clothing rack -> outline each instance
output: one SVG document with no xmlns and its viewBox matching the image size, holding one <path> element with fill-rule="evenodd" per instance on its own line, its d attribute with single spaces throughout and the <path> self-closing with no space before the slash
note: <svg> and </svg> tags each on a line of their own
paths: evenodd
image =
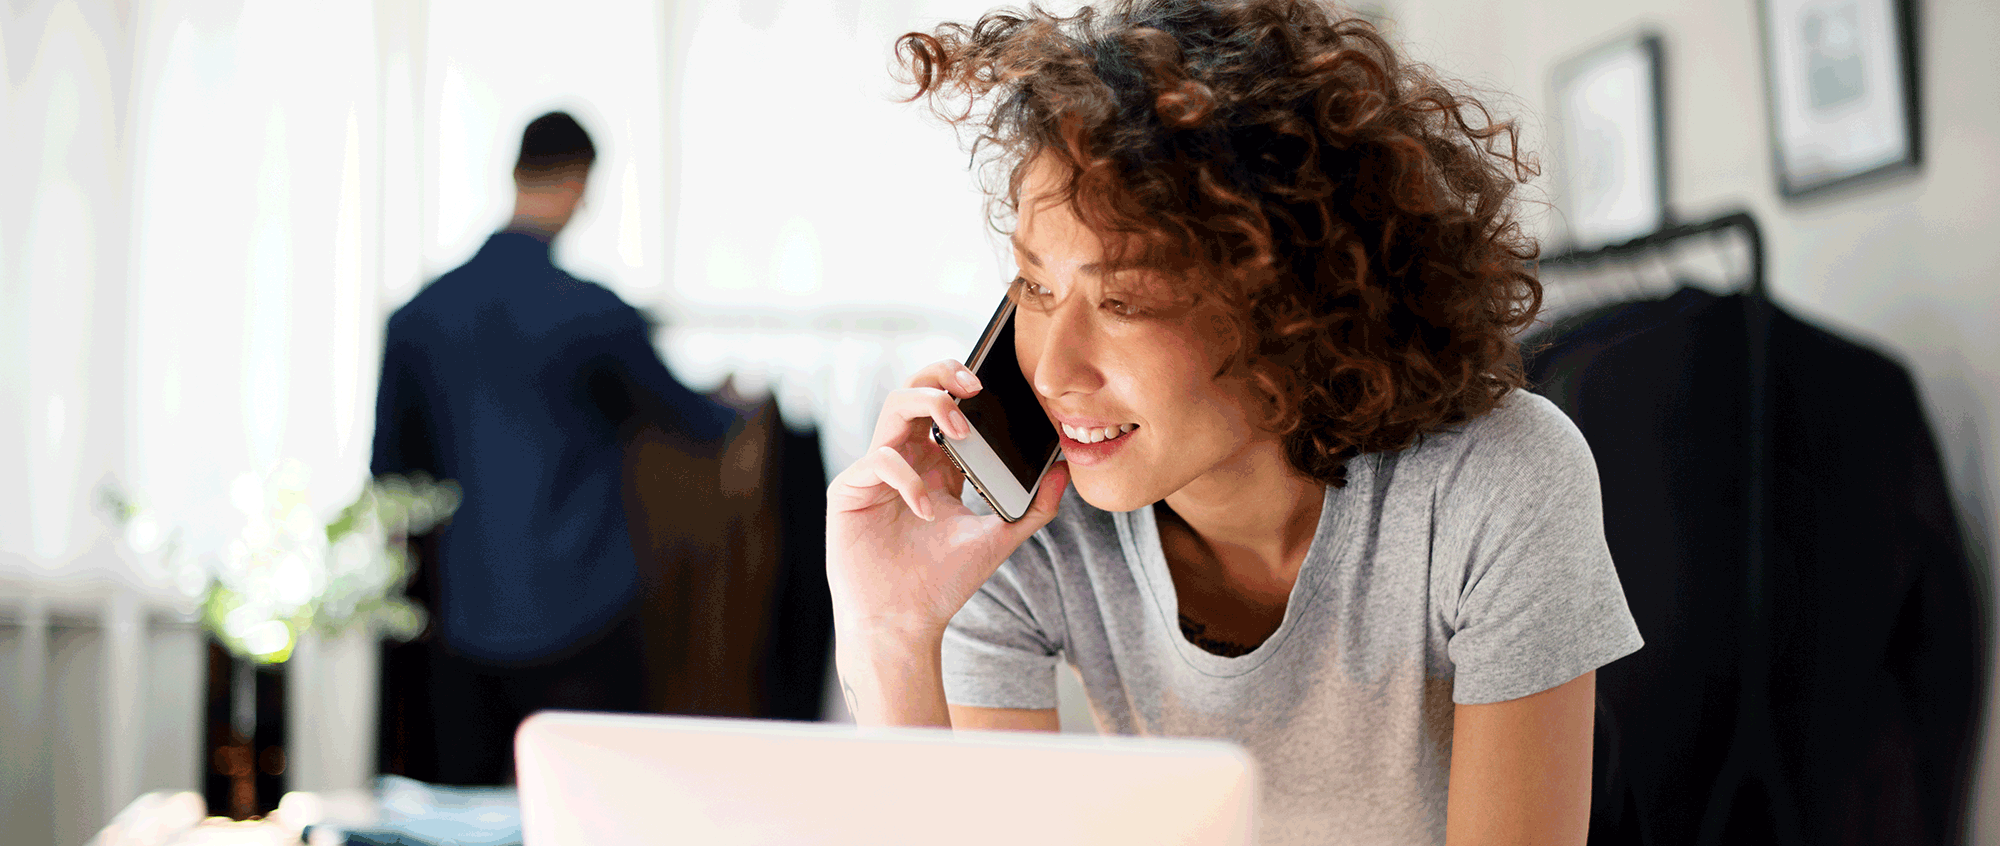
<svg viewBox="0 0 2000 846">
<path fill-rule="evenodd" d="M 1539 263 L 1544 267 L 1581 267 L 1626 261 L 1660 252 L 1663 247 L 1698 236 L 1725 236 L 1733 231 L 1742 234 L 1748 243 L 1751 253 L 1749 278 L 1744 293 L 1768 297 L 1763 240 L 1760 227 L 1748 212 L 1736 211 L 1702 222 L 1669 226 L 1624 242 L 1587 249 L 1564 250 L 1542 258 Z"/>
<path fill-rule="evenodd" d="M 1746 332 L 1747 393 L 1744 496 L 1748 513 L 1744 577 L 1741 688 L 1736 724 L 1722 770 L 1703 813 L 1698 844 L 1720 844 L 1730 833 L 1726 830 L 1734 806 L 1748 788 L 1761 787 L 1772 817 L 1773 833 L 1781 845 L 1803 846 L 1797 815 L 1799 807 L 1777 770 L 1769 685 L 1774 648 L 1767 628 L 1766 549 L 1768 526 L 1771 403 L 1769 353 L 1771 307 L 1763 237 L 1758 223 L 1748 212 L 1738 211 L 1701 222 L 1670 226 L 1625 242 L 1590 249 L 1562 251 L 1541 260 L 1541 267 L 1585 267 L 1623 263 L 1663 253 L 1670 246 L 1697 237 L 1723 237 L 1736 232 L 1746 238 L 1750 252 L 1748 278 L 1742 294 Z"/>
</svg>

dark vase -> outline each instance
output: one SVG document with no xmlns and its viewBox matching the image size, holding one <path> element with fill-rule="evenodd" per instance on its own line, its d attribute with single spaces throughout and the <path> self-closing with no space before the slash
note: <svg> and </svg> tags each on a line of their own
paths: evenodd
<svg viewBox="0 0 2000 846">
<path fill-rule="evenodd" d="M 203 792 L 210 813 L 240 820 L 265 815 L 275 809 L 286 788 L 286 664 L 258 665 L 232 655 L 212 636 L 208 641 L 208 675 L 206 691 Z"/>
</svg>

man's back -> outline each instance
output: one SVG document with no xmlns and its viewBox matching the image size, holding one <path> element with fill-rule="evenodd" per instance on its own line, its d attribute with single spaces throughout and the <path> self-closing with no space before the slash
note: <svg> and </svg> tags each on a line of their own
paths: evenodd
<svg viewBox="0 0 2000 846">
<path fill-rule="evenodd" d="M 438 599 L 442 639 L 450 647 L 475 658 L 500 662 L 530 661 L 556 652 L 614 622 L 634 596 L 637 575 L 621 500 L 622 426 L 639 413 L 698 442 L 720 439 L 730 422 L 730 412 L 683 387 L 660 365 L 641 315 L 609 291 L 553 267 L 547 242 L 522 232 L 495 234 L 470 262 L 435 281 L 390 318 L 378 408 L 373 473 L 423 471 L 461 483 L 465 502 L 439 536 Z"/>
</svg>

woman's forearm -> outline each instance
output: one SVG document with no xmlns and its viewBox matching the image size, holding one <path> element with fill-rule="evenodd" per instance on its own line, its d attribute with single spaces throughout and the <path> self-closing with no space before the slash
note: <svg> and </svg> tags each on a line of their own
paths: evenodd
<svg viewBox="0 0 2000 846">
<path fill-rule="evenodd" d="M 942 684 L 941 654 L 942 632 L 906 632 L 836 628 L 836 666 L 846 704 L 858 724 L 866 726 L 905 726 L 952 727 Z"/>
</svg>

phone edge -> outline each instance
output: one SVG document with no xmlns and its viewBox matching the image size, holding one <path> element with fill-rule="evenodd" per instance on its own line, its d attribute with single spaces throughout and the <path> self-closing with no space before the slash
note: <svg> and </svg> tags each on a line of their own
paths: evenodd
<svg viewBox="0 0 2000 846">
<path fill-rule="evenodd" d="M 1054 453 L 1037 476 L 1032 487 L 1024 489 L 1024 502 L 1019 513 L 1010 515 L 997 496 L 990 491 L 979 475 L 968 470 L 965 461 L 951 442 L 934 423 L 931 430 L 932 440 L 937 443 L 953 465 L 996 513 L 1009 523 L 1016 522 L 1025 516 L 1039 490 L 1042 476 L 1054 462 Z M 973 437 L 983 438 L 975 428 Z M 1011 471 L 1002 471 L 1011 478 Z"/>
</svg>

